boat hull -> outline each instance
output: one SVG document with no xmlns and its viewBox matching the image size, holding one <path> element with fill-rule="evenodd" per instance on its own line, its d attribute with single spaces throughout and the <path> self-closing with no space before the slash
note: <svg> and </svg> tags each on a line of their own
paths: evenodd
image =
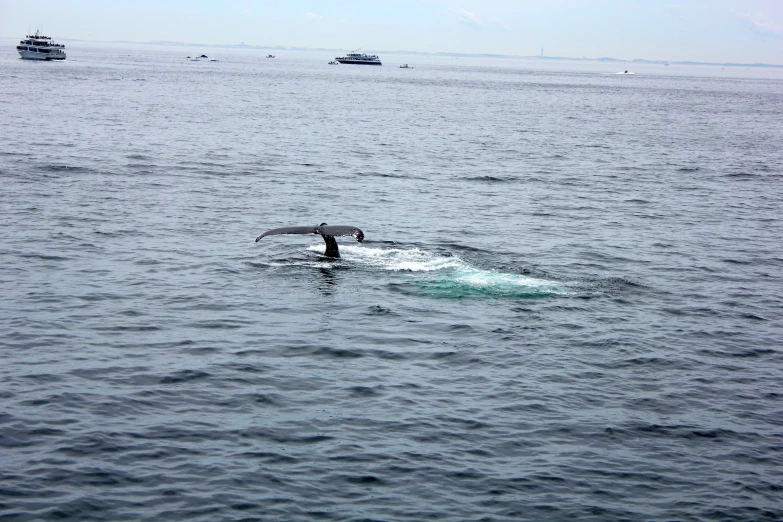
<svg viewBox="0 0 783 522">
<path fill-rule="evenodd" d="M 347 64 L 364 65 L 371 65 L 380 66 L 383 64 L 379 61 L 370 61 L 348 60 L 337 60 L 340 64 L 344 64 L 349 65 Z"/>
<path fill-rule="evenodd" d="M 25 50 L 18 50 L 18 51 L 22 59 L 50 61 L 61 60 L 66 60 L 66 53 L 41 53 L 33 51 Z"/>
</svg>

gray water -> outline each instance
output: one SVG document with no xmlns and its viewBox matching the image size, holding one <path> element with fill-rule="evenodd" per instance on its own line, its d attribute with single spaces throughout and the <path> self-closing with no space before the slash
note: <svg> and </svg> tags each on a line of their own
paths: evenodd
<svg viewBox="0 0 783 522">
<path fill-rule="evenodd" d="M 65 63 L 22 62 L 6 40 L 0 58 L 0 291 L 0 520 L 783 520 L 783 415 L 781 411 L 783 232 L 783 74 L 777 70 L 637 66 L 635 77 L 612 74 L 629 65 L 384 56 L 384 67 L 327 66 L 327 54 L 236 50 L 216 50 L 218 62 L 189 62 L 196 49 L 70 44 Z M 339 238 L 342 259 L 325 259 L 319 236 L 255 237 L 269 228 L 323 223 L 360 226 L 367 239 Z"/>
</svg>

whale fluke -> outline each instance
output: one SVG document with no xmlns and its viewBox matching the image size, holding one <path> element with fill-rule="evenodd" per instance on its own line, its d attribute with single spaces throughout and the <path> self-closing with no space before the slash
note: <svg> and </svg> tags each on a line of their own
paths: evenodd
<svg viewBox="0 0 783 522">
<path fill-rule="evenodd" d="M 326 244 L 325 256 L 337 258 L 340 257 L 338 247 L 334 236 L 353 236 L 358 242 L 362 242 L 364 238 L 364 234 L 358 227 L 336 225 L 328 226 L 325 222 L 318 226 L 310 226 L 286 227 L 274 229 L 265 232 L 255 239 L 256 242 L 267 236 L 286 234 L 314 234 L 322 236 Z"/>
<path fill-rule="evenodd" d="M 261 238 L 272 235 L 291 234 L 311 234 L 337 236 L 353 236 L 358 242 L 362 242 L 364 235 L 362 231 L 356 227 L 335 225 L 331 226 L 325 225 L 315 226 L 284 227 L 270 230 L 257 237 L 255 241 L 258 242 Z"/>
</svg>

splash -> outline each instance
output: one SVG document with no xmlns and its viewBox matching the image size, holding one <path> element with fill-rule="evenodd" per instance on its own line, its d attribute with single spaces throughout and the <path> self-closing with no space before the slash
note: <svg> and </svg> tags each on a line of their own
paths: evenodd
<svg viewBox="0 0 783 522">
<path fill-rule="evenodd" d="M 363 247 L 352 245 L 341 246 L 341 254 L 343 259 L 354 264 L 370 268 L 379 268 L 392 271 L 429 272 L 458 267 L 462 262 L 456 257 L 436 254 L 415 248 L 411 249 L 388 248 L 388 249 Z M 322 245 L 317 250 L 323 250 Z"/>
<path fill-rule="evenodd" d="M 407 273 L 411 276 L 397 285 L 405 291 L 430 297 L 445 298 L 471 298 L 484 297 L 507 298 L 539 298 L 567 294 L 566 288 L 554 281 L 536 278 L 508 271 L 493 269 L 485 269 L 474 266 L 457 256 L 430 252 L 419 249 L 380 248 L 346 245 L 341 247 L 342 261 L 355 267 L 370 270 L 384 270 L 403 274 Z M 309 250 L 319 252 L 323 250 L 323 245 L 313 245 Z"/>
</svg>

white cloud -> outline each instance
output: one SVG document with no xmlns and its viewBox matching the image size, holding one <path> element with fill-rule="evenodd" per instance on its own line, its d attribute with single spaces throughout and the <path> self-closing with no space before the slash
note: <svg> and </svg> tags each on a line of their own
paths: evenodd
<svg viewBox="0 0 783 522">
<path fill-rule="evenodd" d="M 471 27 L 475 29 L 479 29 L 483 27 L 483 25 L 481 21 L 475 14 L 470 12 L 463 8 L 457 8 L 452 11 L 460 18 L 460 22 Z"/>
<path fill-rule="evenodd" d="M 748 28 L 755 33 L 761 36 L 765 36 L 779 38 L 783 38 L 783 25 L 777 23 L 763 13 L 760 12 L 755 15 L 747 13 L 737 13 L 737 15 Z"/>
<path fill-rule="evenodd" d="M 501 29 L 505 31 L 509 31 L 510 27 L 506 24 L 504 23 L 500 20 L 494 17 L 490 17 L 490 22 L 491 22 L 498 25 Z"/>
<path fill-rule="evenodd" d="M 305 15 L 307 17 L 314 20 L 318 21 L 323 20 L 324 17 L 320 15 L 310 12 L 306 12 Z"/>
</svg>

